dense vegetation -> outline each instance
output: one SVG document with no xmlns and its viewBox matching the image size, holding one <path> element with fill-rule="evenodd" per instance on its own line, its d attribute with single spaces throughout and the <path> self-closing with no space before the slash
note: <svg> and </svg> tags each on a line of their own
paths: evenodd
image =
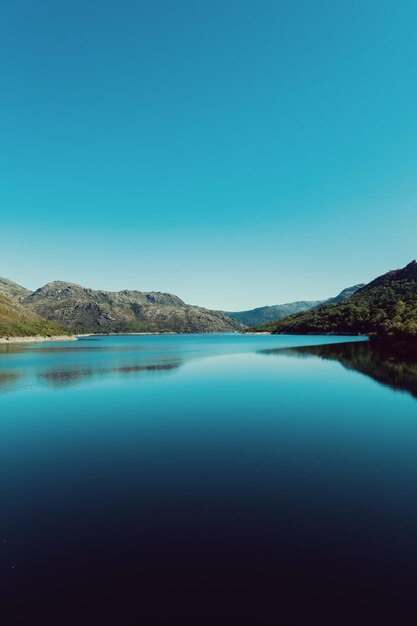
<svg viewBox="0 0 417 626">
<path fill-rule="evenodd" d="M 328 304 L 306 312 L 297 314 L 257 328 L 256 330 L 285 334 L 360 334 L 402 339 L 407 338 L 417 338 L 417 263 L 414 261 L 402 269 L 390 272 L 376 279 L 344 301 L 336 304 Z"/>
<path fill-rule="evenodd" d="M 25 309 L 22 305 L 8 297 L 0 293 L 0 337 L 48 336 L 68 334 L 68 331 L 60 325 L 46 320 L 34 313 Z"/>
</svg>

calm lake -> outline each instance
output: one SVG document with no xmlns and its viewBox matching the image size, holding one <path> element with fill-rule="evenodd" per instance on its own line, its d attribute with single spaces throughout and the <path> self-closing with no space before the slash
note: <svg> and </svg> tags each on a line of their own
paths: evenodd
<svg viewBox="0 0 417 626">
<path fill-rule="evenodd" d="M 0 346 L 0 568 L 4 624 L 119 624 L 312 624 L 319 614 L 335 623 L 372 624 L 389 615 L 392 624 L 414 624 L 417 614 L 417 356 L 397 357 L 358 338 L 215 335 L 86 337 L 76 342 Z"/>
</svg>

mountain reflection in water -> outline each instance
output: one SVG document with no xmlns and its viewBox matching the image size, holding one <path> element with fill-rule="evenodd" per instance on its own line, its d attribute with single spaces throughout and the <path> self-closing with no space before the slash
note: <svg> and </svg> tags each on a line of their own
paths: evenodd
<svg viewBox="0 0 417 626">
<path fill-rule="evenodd" d="M 415 347 L 396 349 L 386 345 L 368 342 L 357 342 L 353 343 L 345 343 L 298 347 L 287 349 L 269 349 L 260 351 L 261 354 L 281 356 L 311 357 L 315 356 L 325 360 L 336 360 L 348 369 L 357 371 L 370 377 L 382 384 L 395 390 L 406 391 L 417 399 L 417 351 Z"/>
<path fill-rule="evenodd" d="M 0 372 L 0 390 L 3 386 L 4 388 L 12 386 L 20 377 L 19 374 L 12 372 Z"/>
<path fill-rule="evenodd" d="M 110 368 L 88 368 L 84 369 L 80 368 L 70 369 L 53 369 L 39 374 L 39 378 L 43 381 L 53 386 L 61 386 L 76 383 L 84 379 L 111 374 L 125 374 L 151 372 L 166 372 L 178 368 L 181 362 L 171 362 L 169 363 L 163 363 L 143 365 L 134 365 Z"/>
<path fill-rule="evenodd" d="M 160 363 L 135 364 L 117 367 L 73 367 L 69 368 L 57 367 L 39 372 L 36 376 L 38 381 L 52 387 L 61 387 L 73 385 L 87 379 L 111 375 L 124 374 L 165 373 L 180 367 L 181 361 L 178 360 Z M 22 381 L 25 377 L 30 381 L 30 376 L 16 372 L 0 372 L 0 392 L 14 389 L 17 383 Z"/>
</svg>

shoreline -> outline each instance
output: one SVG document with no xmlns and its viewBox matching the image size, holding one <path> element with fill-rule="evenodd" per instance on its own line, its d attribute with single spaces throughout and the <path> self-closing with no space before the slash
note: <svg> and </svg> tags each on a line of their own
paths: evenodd
<svg viewBox="0 0 417 626">
<path fill-rule="evenodd" d="M 186 334 L 190 333 L 182 333 L 171 331 L 156 331 L 152 332 L 150 331 L 148 332 L 119 332 L 97 333 L 90 333 L 81 335 L 77 335 L 77 337 L 88 336 L 134 336 L 139 335 L 137 336 L 146 335 L 169 335 Z"/>
<path fill-rule="evenodd" d="M 80 338 L 87 337 L 123 336 L 149 336 L 172 335 L 206 334 L 218 334 L 216 333 L 180 333 L 172 331 L 156 331 L 154 332 L 137 332 L 105 333 L 85 333 L 74 335 L 33 336 L 18 336 L 0 337 L 0 345 L 5 345 L 29 343 L 56 342 L 78 341 Z M 261 334 L 271 334 L 269 333 L 258 333 Z M 245 334 L 243 333 L 233 333 L 236 334 Z M 228 333 L 220 333 L 224 335 Z"/>
<path fill-rule="evenodd" d="M 3 345 L 15 344 L 26 343 L 37 343 L 53 341 L 77 341 L 77 336 L 73 335 L 54 335 L 52 336 L 25 336 L 21 337 L 17 336 L 13 337 L 0 337 L 0 344 Z"/>
<path fill-rule="evenodd" d="M 244 335 L 245 333 L 240 332 L 236 331 L 230 332 L 229 331 L 225 332 L 189 332 L 163 331 L 151 331 L 147 332 L 119 332 L 97 333 L 89 333 L 80 335 L 76 335 L 76 337 L 92 337 L 115 336 L 148 336 L 171 335 L 179 335 L 183 336 L 194 335 L 215 335 L 219 334 L 224 335 L 234 334 L 239 335 Z M 265 334 L 271 334 L 269 333 L 262 333 Z"/>
</svg>

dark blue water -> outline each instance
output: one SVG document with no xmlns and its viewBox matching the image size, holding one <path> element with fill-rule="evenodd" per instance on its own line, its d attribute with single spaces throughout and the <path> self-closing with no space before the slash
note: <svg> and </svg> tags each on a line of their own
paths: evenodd
<svg viewBox="0 0 417 626">
<path fill-rule="evenodd" d="M 10 346 L 0 349 L 0 549 L 2 604 L 6 624 L 269 624 L 345 623 L 374 624 L 389 616 L 391 623 L 414 624 L 417 616 L 417 403 L 415 398 L 417 370 L 415 361 L 381 353 L 362 341 L 346 344 L 348 338 L 230 336 L 160 336 L 87 338 L 78 342 Z"/>
</svg>

